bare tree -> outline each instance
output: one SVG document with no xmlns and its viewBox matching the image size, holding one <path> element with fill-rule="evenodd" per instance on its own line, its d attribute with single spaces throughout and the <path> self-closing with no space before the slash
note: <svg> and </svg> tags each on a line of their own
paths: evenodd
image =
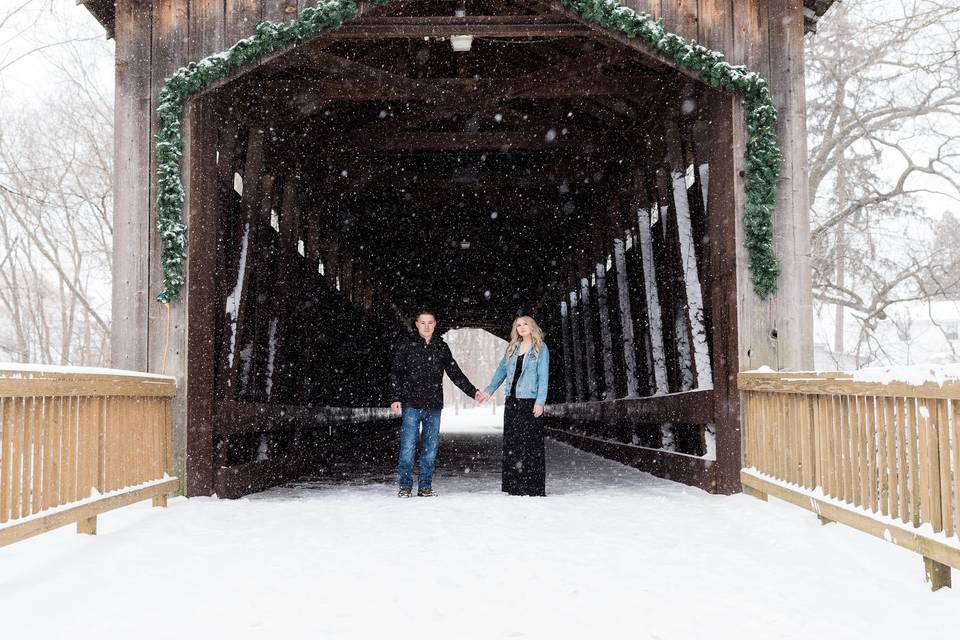
<svg viewBox="0 0 960 640">
<path fill-rule="evenodd" d="M 65 364 L 102 364 L 108 361 L 112 228 L 112 97 L 95 75 L 112 60 L 111 47 L 100 38 L 72 37 L 55 23 L 42 36 L 35 35 L 36 21 L 15 20 L 43 3 L 25 1 L 0 17 L 0 40 L 29 39 L 19 47 L 34 56 L 43 56 L 43 68 L 53 70 L 37 93 L 15 104 L 4 103 L 0 118 L 0 359 Z M 0 63 L 0 71 L 24 57 L 6 57 Z M 42 42 L 56 42 L 56 48 L 42 46 Z"/>
<path fill-rule="evenodd" d="M 808 43 L 807 60 L 812 252 L 814 298 L 819 304 L 836 306 L 835 352 L 845 352 L 843 318 L 852 316 L 860 326 L 854 349 L 862 365 L 883 356 L 883 346 L 876 336 L 877 325 L 887 319 L 890 306 L 903 302 L 928 299 L 957 291 L 957 254 L 935 244 L 936 215 L 926 205 L 934 198 L 960 201 L 960 3 L 932 0 L 850 0 L 839 4 Z"/>
</svg>

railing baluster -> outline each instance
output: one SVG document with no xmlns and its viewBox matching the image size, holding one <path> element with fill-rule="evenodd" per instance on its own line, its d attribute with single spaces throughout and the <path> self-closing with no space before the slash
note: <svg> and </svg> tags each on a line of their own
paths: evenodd
<svg viewBox="0 0 960 640">
<path fill-rule="evenodd" d="M 814 395 L 810 395 L 812 405 L 811 409 L 812 415 L 814 437 L 815 475 L 816 483 L 826 491 L 826 463 L 825 458 L 824 425 L 822 405 L 823 405 L 823 396 L 819 394 Z"/>
<path fill-rule="evenodd" d="M 870 499 L 868 467 L 868 441 L 865 417 L 865 396 L 854 396 L 853 415 L 857 440 L 857 473 L 859 484 L 859 497 L 858 506 L 867 507 L 870 503 Z"/>
<path fill-rule="evenodd" d="M 33 446 L 32 457 L 33 473 L 31 491 L 31 500 L 30 513 L 38 513 L 42 508 L 42 480 L 43 458 L 43 436 L 45 397 L 41 396 L 34 401 L 34 411 L 32 427 L 33 437 Z"/>
<path fill-rule="evenodd" d="M 23 445 L 24 435 L 24 423 L 26 411 L 26 398 L 19 398 L 15 405 L 15 412 L 11 424 L 14 434 L 13 440 L 12 455 L 11 505 L 10 518 L 15 519 L 21 517 L 22 491 Z"/>
<path fill-rule="evenodd" d="M 826 470 L 826 483 L 825 491 L 828 496 L 835 497 L 838 495 L 836 470 L 837 468 L 835 457 L 835 424 L 834 417 L 835 413 L 834 409 L 836 398 L 834 395 L 821 395 L 820 399 L 822 404 Z"/>
<path fill-rule="evenodd" d="M 880 512 L 884 515 L 889 515 L 889 489 L 888 458 L 889 426 L 886 414 L 886 405 L 882 398 L 876 398 L 876 415 L 878 431 L 878 465 L 879 487 L 879 502 Z"/>
<path fill-rule="evenodd" d="M 889 496 L 889 515 L 894 518 L 898 518 L 898 510 L 896 462 L 896 425 L 895 421 L 893 397 L 886 397 L 883 399 L 885 420 L 887 427 L 886 433 L 887 439 L 887 458 L 885 461 L 885 468 L 887 472 Z"/>
<path fill-rule="evenodd" d="M 0 523 L 6 522 L 9 518 L 10 504 L 10 482 L 12 451 L 12 432 L 14 399 L 0 398 Z"/>
<path fill-rule="evenodd" d="M 850 493 L 849 498 L 852 503 L 858 506 L 863 505 L 860 478 L 858 477 L 861 460 L 859 441 L 859 429 L 857 417 L 857 398 L 854 394 L 847 397 L 847 413 L 846 413 L 848 432 L 849 461 L 847 466 L 849 470 L 850 482 Z"/>
<path fill-rule="evenodd" d="M 940 515 L 941 529 L 948 537 L 953 535 L 952 491 L 950 479 L 950 467 L 951 463 L 950 456 L 948 402 L 939 398 L 936 402 L 937 412 L 937 456 L 938 480 L 936 484 L 940 507 Z"/>
<path fill-rule="evenodd" d="M 898 456 L 897 472 L 898 480 L 899 514 L 901 520 L 905 523 L 910 522 L 909 507 L 909 497 L 908 478 L 909 474 L 907 461 L 906 442 L 907 421 L 906 416 L 906 398 L 895 398 L 894 403 L 897 416 L 897 425 L 896 436 Z"/>
<path fill-rule="evenodd" d="M 878 479 L 877 475 L 878 465 L 877 430 L 875 404 L 875 399 L 871 396 L 864 396 L 864 420 L 867 432 L 866 436 L 867 456 L 868 506 L 875 514 L 878 510 Z"/>
<path fill-rule="evenodd" d="M 918 407 L 916 398 L 907 398 L 907 444 L 909 475 L 911 524 L 919 527 L 921 523 L 921 493 L 919 477 L 919 439 Z"/>
<path fill-rule="evenodd" d="M 960 400 L 951 400 L 951 443 L 953 482 L 953 494 L 954 498 L 953 509 L 953 521 L 955 534 L 960 535 Z"/>
<path fill-rule="evenodd" d="M 935 533 L 942 531 L 942 515 L 939 485 L 939 463 L 938 440 L 939 423 L 938 406 L 935 400 L 929 400 L 927 404 L 929 415 L 927 437 L 927 467 L 928 481 L 927 486 L 929 510 L 929 521 Z"/>
</svg>

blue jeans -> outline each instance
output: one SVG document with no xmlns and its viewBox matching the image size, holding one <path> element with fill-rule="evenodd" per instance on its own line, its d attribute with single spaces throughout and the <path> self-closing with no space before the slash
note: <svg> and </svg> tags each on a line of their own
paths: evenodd
<svg viewBox="0 0 960 640">
<path fill-rule="evenodd" d="M 400 450 L 398 470 L 400 487 L 412 487 L 415 452 L 421 421 L 423 425 L 422 442 L 418 488 L 423 489 L 431 486 L 438 446 L 441 410 L 409 408 L 404 407 L 402 411 L 402 421 L 400 443 Z"/>
</svg>

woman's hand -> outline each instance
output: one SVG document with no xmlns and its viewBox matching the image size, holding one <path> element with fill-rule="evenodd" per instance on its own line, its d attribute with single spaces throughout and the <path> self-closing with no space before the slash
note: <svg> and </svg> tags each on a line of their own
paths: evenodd
<svg viewBox="0 0 960 640">
<path fill-rule="evenodd" d="M 533 415 L 538 418 L 541 417 L 544 411 L 544 407 L 542 405 L 536 404 L 535 404 L 533 408 Z"/>
</svg>

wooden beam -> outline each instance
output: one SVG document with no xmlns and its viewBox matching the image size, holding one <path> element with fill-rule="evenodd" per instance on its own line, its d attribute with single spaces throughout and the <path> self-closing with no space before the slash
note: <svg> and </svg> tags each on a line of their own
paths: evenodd
<svg viewBox="0 0 960 640">
<path fill-rule="evenodd" d="M 716 484 L 714 475 L 715 461 L 707 459 L 629 444 L 615 442 L 551 427 L 546 428 L 548 436 L 581 449 L 638 469 L 656 476 L 700 488 L 712 493 L 716 492 Z"/>
<path fill-rule="evenodd" d="M 303 474 L 304 470 L 303 462 L 296 458 L 285 457 L 281 458 L 250 462 L 245 464 L 216 468 L 214 480 L 214 491 L 219 498 L 236 499 L 252 493 L 259 492 L 295 479 Z"/>
<path fill-rule="evenodd" d="M 381 81 L 370 87 L 342 86 L 344 83 L 330 83 L 317 88 L 322 94 L 312 93 L 309 99 L 301 98 L 294 87 L 287 87 L 290 102 L 304 104 L 301 108 L 334 98 L 342 100 L 393 99 L 431 103 L 430 117 L 438 118 L 459 113 L 486 113 L 511 100 L 595 96 L 616 97 L 636 92 L 636 78 L 614 81 L 600 80 L 596 77 L 604 67 L 623 61 L 616 51 L 604 49 L 540 68 L 535 71 L 516 78 L 484 79 L 459 78 L 413 79 L 400 77 L 399 82 L 385 82 L 395 76 L 378 70 L 373 71 Z M 355 136 L 377 136 L 423 124 L 426 116 L 420 108 L 416 108 L 401 116 L 375 120 L 355 130 L 346 132 L 340 137 L 351 139 Z M 347 64 L 349 69 L 359 73 L 370 73 L 372 68 L 333 55 L 330 63 Z M 351 92 L 357 92 L 354 98 L 350 98 Z"/>
<path fill-rule="evenodd" d="M 896 397 L 936 399 L 954 399 L 960 396 L 960 382 L 947 381 L 942 384 L 931 382 L 918 385 L 897 381 L 886 383 L 854 380 L 850 372 L 762 372 L 750 371 L 737 374 L 737 383 L 740 390 L 825 395 L 856 395 L 891 398 Z"/>
<path fill-rule="evenodd" d="M 549 417 L 558 417 L 602 423 L 623 422 L 640 423 L 682 422 L 693 424 L 704 424 L 713 422 L 713 402 L 714 392 L 709 389 L 637 398 L 627 398 L 589 402 L 550 404 L 545 407 L 545 414 Z"/>
<path fill-rule="evenodd" d="M 594 38 L 603 43 L 615 42 L 625 46 L 639 54 L 638 60 L 659 69 L 673 71 L 700 82 L 695 72 L 682 67 L 666 56 L 652 49 L 647 45 L 635 38 L 628 37 L 625 33 L 611 32 L 601 26 L 590 23 L 585 24 L 593 33 Z M 535 2 L 549 7 L 555 12 L 568 17 L 574 21 L 583 20 L 578 15 L 568 9 L 558 0 L 535 0 Z"/>
<path fill-rule="evenodd" d="M 509 132 L 399 132 L 392 136 L 377 139 L 365 138 L 356 141 L 353 146 L 332 150 L 341 153 L 354 152 L 358 153 L 371 152 L 382 153 L 428 151 L 505 151 L 514 150 L 537 151 L 570 150 L 586 147 L 613 149 L 617 141 L 608 136 L 595 133 L 577 138 L 547 132 L 529 131 Z"/>
<path fill-rule="evenodd" d="M 11 367 L 7 370 L 0 364 L 0 398 L 15 398 L 24 396 L 26 387 L 30 389 L 30 395 L 38 397 L 47 396 L 71 396 L 75 397 L 98 396 L 114 397 L 123 396 L 174 397 L 177 391 L 175 380 L 169 376 L 145 374 L 141 375 L 125 375 L 121 372 L 113 373 L 79 373 L 37 371 L 33 372 Z"/>
<path fill-rule="evenodd" d="M 740 489 L 739 470 L 742 466 L 741 421 L 741 406 L 737 383 L 734 377 L 740 369 L 740 317 L 738 313 L 738 240 L 730 230 L 736 228 L 742 205 L 742 192 L 733 142 L 737 113 L 741 114 L 732 96 L 714 93 L 707 100 L 712 122 L 709 147 L 707 151 L 710 175 L 707 197 L 707 226 L 709 269 L 706 273 L 705 294 L 710 298 L 711 320 L 711 353 L 713 360 L 713 378 L 716 395 L 715 406 L 716 443 L 718 470 L 718 486 L 721 493 L 733 493 Z"/>
<path fill-rule="evenodd" d="M 220 418 L 217 432 L 222 435 L 287 430 L 296 428 L 305 429 L 341 424 L 349 424 L 375 422 L 386 420 L 399 419 L 386 408 L 374 407 L 314 407 L 225 401 L 217 404 L 217 414 Z"/>
<path fill-rule="evenodd" d="M 564 16 L 542 15 L 526 15 L 500 16 L 429 16 L 373 17 L 356 19 L 324 33 L 324 39 L 371 39 L 443 37 L 468 34 L 477 37 L 588 37 L 594 34 L 592 30 L 580 22 Z"/>
<path fill-rule="evenodd" d="M 773 482 L 756 474 L 749 470 L 741 470 L 740 475 L 743 486 L 780 499 L 813 512 L 835 522 L 846 525 L 910 550 L 943 565 L 960 569 L 960 548 L 924 534 L 910 525 L 901 523 L 889 518 L 875 518 L 863 510 L 838 504 L 835 500 L 822 497 L 799 487 L 787 487 L 778 482 Z"/>
<path fill-rule="evenodd" d="M 207 101 L 199 100 L 190 104 L 185 125 L 189 133 L 184 157 L 187 177 L 185 209 L 190 224 L 189 263 L 190 267 L 187 285 L 188 326 L 187 351 L 190 357 L 186 363 L 186 417 L 185 468 L 186 492 L 188 496 L 208 495 L 212 494 L 214 433 L 213 399 L 217 369 L 216 325 L 221 316 L 217 303 L 216 267 L 218 260 L 217 252 L 211 251 L 220 237 L 221 210 L 229 200 L 221 187 L 234 160 L 235 137 L 225 131 L 218 142 L 218 123 L 211 105 Z"/>
<path fill-rule="evenodd" d="M 88 522 L 92 519 L 94 523 L 96 515 L 115 509 L 158 496 L 177 492 L 179 485 L 179 478 L 169 478 L 151 483 L 146 486 L 127 490 L 73 506 L 68 506 L 50 514 L 39 513 L 28 517 L 19 522 L 12 521 L 0 526 L 0 547 L 64 526 L 77 522 Z M 95 523 L 92 531 L 95 533 Z M 77 530 L 82 533 L 87 531 Z"/>
</svg>

